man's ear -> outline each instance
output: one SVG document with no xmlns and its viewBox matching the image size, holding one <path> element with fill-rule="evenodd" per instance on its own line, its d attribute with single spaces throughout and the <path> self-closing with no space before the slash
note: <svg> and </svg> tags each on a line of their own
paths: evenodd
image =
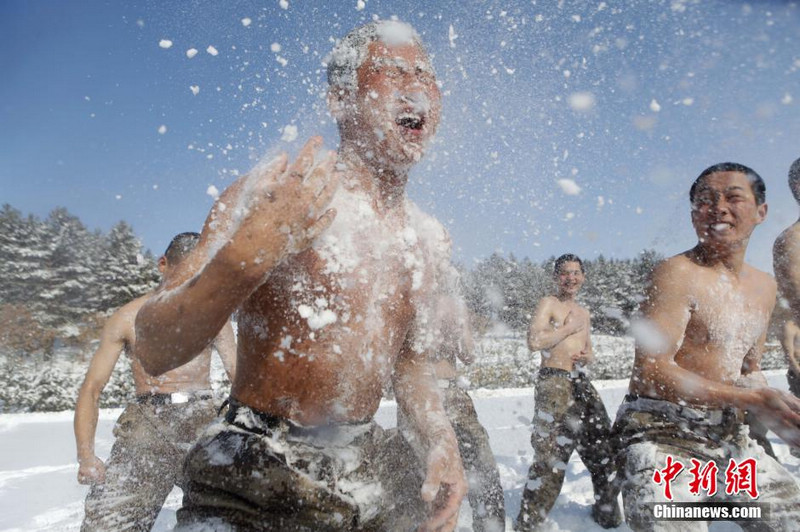
<svg viewBox="0 0 800 532">
<path fill-rule="evenodd" d="M 165 256 L 161 256 L 158 260 L 157 262 L 158 270 L 163 274 L 166 269 L 167 265 L 167 260 Z"/>
<path fill-rule="evenodd" d="M 764 204 L 759 205 L 757 209 L 757 222 L 755 223 L 759 224 L 762 223 L 765 219 L 767 215 L 768 210 L 768 206 L 767 203 L 762 203 Z"/>
</svg>

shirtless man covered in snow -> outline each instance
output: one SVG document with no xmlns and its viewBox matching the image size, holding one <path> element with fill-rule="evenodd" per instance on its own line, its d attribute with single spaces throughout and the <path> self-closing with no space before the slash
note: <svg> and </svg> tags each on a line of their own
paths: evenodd
<svg viewBox="0 0 800 532">
<path fill-rule="evenodd" d="M 397 21 L 380 21 L 353 30 L 334 48 L 328 67 L 330 109 L 339 126 L 341 141 L 338 153 L 316 154 L 323 140 L 312 137 L 291 165 L 283 155 L 230 186 L 211 210 L 198 247 L 176 279 L 143 308 L 136 321 L 143 342 L 137 347 L 145 368 L 156 375 L 187 362 L 208 343 L 232 311 L 239 309 L 238 365 L 228 414 L 192 450 L 186 462 L 187 486 L 178 526 L 206 523 L 217 529 L 302 531 L 407 530 L 453 530 L 466 487 L 454 432 L 445 415 L 426 353 L 436 342 L 431 295 L 436 292 L 438 266 L 424 259 L 444 254 L 426 251 L 447 241 L 443 228 L 408 200 L 405 190 L 409 170 L 419 161 L 439 122 L 441 100 L 432 66 L 415 30 Z M 373 419 L 388 380 L 424 447 L 424 463 L 415 468 L 413 455 L 398 434 L 381 429 Z"/>
<path fill-rule="evenodd" d="M 211 345 L 193 360 L 158 377 L 153 377 L 145 372 L 136 356 L 135 316 L 153 294 L 146 294 L 121 307 L 108 320 L 103 330 L 100 343 L 79 392 L 75 413 L 74 426 L 79 463 L 78 482 L 92 485 L 86 500 L 82 531 L 105 530 L 150 530 L 168 494 L 180 480 L 181 466 L 189 446 L 197 440 L 203 429 L 216 415 L 217 410 L 210 384 Z M 95 436 L 99 410 L 98 401 L 123 350 L 130 356 L 137 399 L 127 406 L 117 421 L 113 432 L 116 437 L 107 464 L 95 455 Z M 198 233 L 182 233 L 173 238 L 157 265 L 167 283 L 179 264 L 196 245 L 199 237 Z M 231 325 L 228 321 L 213 342 L 229 376 L 233 380 L 236 354 L 235 338 Z"/>
<path fill-rule="evenodd" d="M 643 319 L 636 327 L 636 356 L 628 395 L 619 409 L 615 427 L 621 439 L 619 460 L 626 519 L 633 530 L 705 530 L 706 521 L 657 521 L 651 503 L 668 502 L 663 477 L 660 486 L 655 471 L 667 468 L 667 457 L 680 462 L 686 470 L 670 481 L 674 502 L 753 502 L 745 491 L 726 495 L 726 472 L 732 459 L 736 464 L 748 459 L 756 460 L 755 476 L 760 503 L 771 503 L 769 520 L 739 522 L 745 529 L 797 530 L 800 525 L 800 490 L 791 475 L 748 436 L 747 426 L 743 424 L 743 411 L 749 411 L 790 444 L 800 443 L 800 401 L 785 392 L 768 387 L 759 365 L 771 312 L 775 303 L 776 283 L 769 275 L 745 264 L 744 259 L 751 232 L 767 217 L 764 182 L 751 168 L 735 163 L 720 163 L 703 171 L 690 189 L 691 219 L 699 241 L 694 248 L 664 261 L 654 270 L 642 309 Z M 716 473 L 717 491 L 713 496 L 701 489 L 697 495 L 690 492 L 692 458 Z"/>
</svg>

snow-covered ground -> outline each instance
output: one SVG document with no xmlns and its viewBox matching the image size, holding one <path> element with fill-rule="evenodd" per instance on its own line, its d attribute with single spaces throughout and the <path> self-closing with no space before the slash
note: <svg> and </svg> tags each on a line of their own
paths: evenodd
<svg viewBox="0 0 800 532">
<path fill-rule="evenodd" d="M 9 414 L 0 417 L 0 531 L 78 531 L 83 515 L 83 501 L 88 488 L 76 483 L 77 468 L 72 430 L 72 412 Z M 533 390 L 529 388 L 496 390 L 477 390 L 472 393 L 480 419 L 488 431 L 501 474 L 508 516 L 506 529 L 511 531 L 511 520 L 518 512 L 522 487 L 533 455 L 529 441 L 531 416 L 533 411 Z M 592 491 L 588 473 L 575 453 L 568 466 L 564 488 L 546 524 L 549 530 L 598 532 L 603 530 L 590 519 Z M 97 452 L 100 457 L 107 456 L 113 443 L 112 426 L 121 410 L 101 410 L 97 439 Z M 612 418 L 625 393 L 627 381 L 621 380 L 595 381 Z M 176 488 L 170 495 L 154 529 L 158 531 L 171 530 L 175 522 L 175 512 L 180 503 L 180 491 Z M 778 456 L 794 475 L 800 478 L 800 460 L 791 456 L 786 445 L 773 435 L 771 439 Z M 387 401 L 383 403 L 378 413 L 378 421 L 385 426 L 394 426 L 395 404 Z M 786 389 L 785 371 L 768 371 L 767 375 L 771 385 Z M 462 508 L 458 531 L 471 531 L 471 514 L 466 503 Z M 739 530 L 739 526 L 729 523 L 713 523 L 711 529 L 717 531 Z M 623 525 L 617 530 L 630 530 Z"/>
</svg>

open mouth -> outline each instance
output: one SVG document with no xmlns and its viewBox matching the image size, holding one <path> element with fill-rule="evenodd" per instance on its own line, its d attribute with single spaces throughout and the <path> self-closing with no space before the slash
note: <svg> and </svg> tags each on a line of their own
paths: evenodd
<svg viewBox="0 0 800 532">
<path fill-rule="evenodd" d="M 395 119 L 396 124 L 407 130 L 414 131 L 422 131 L 425 123 L 425 117 L 412 113 L 403 113 Z"/>
<path fill-rule="evenodd" d="M 721 222 L 717 223 L 711 224 L 710 228 L 714 231 L 718 232 L 727 230 L 731 228 L 731 224 L 723 222 Z"/>
</svg>

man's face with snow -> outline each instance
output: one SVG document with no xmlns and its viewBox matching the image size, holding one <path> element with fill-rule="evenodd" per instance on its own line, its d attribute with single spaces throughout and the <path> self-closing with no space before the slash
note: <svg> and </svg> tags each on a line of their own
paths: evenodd
<svg viewBox="0 0 800 532">
<path fill-rule="evenodd" d="M 367 56 L 357 71 L 357 90 L 349 97 L 344 109 L 345 134 L 358 145 L 367 158 L 394 165 L 405 166 L 415 163 L 423 156 L 427 142 L 435 133 L 440 119 L 441 97 L 429 58 L 422 48 L 412 41 L 394 46 L 378 40 L 369 44 Z"/>
</svg>

